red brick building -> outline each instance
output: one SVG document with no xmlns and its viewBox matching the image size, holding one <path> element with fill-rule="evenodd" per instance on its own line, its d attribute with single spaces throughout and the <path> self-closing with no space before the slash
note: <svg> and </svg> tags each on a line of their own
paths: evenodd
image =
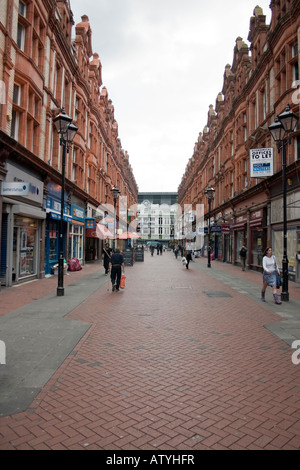
<svg viewBox="0 0 300 470">
<path fill-rule="evenodd" d="M 256 6 L 250 21 L 249 35 L 250 49 L 240 36 L 236 40 L 232 64 L 225 67 L 222 91 L 217 96 L 215 106 L 210 105 L 206 125 L 199 135 L 178 190 L 178 201 L 180 205 L 191 204 L 195 212 L 197 204 L 204 205 L 205 226 L 208 224 L 208 201 L 204 191 L 209 187 L 215 188 L 214 199 L 211 204 L 210 220 L 212 227 L 213 251 L 216 258 L 225 262 L 238 263 L 241 244 L 245 241 L 248 247 L 248 265 L 254 269 L 260 269 L 263 250 L 268 245 L 272 245 L 278 259 L 282 260 L 283 248 L 283 224 L 282 153 L 278 152 L 268 128 L 274 121 L 276 116 L 284 111 L 288 103 L 293 111 L 299 118 L 299 49 L 300 27 L 300 0 L 273 0 L 270 4 L 272 15 L 270 25 L 266 25 L 266 18 L 261 8 Z M 287 206 L 287 230 L 289 269 L 290 279 L 300 281 L 300 124 L 292 135 L 291 144 L 286 146 Z M 273 148 L 273 175 L 265 178 L 251 176 L 250 150 Z M 207 241 L 200 229 L 195 239 L 196 248 L 202 248 Z"/>
<path fill-rule="evenodd" d="M 82 264 L 86 260 L 99 259 L 102 249 L 102 243 L 91 228 L 107 214 L 112 215 L 113 209 L 112 187 L 117 186 L 128 207 L 138 203 L 138 189 L 129 160 L 128 153 L 122 149 L 117 123 L 114 117 L 114 107 L 102 82 L 100 57 L 92 50 L 92 34 L 88 18 L 84 15 L 81 22 L 75 26 L 76 40 L 72 40 L 73 16 L 69 1 L 61 0 L 2 0 L 0 14 L 0 184 L 0 233 L 1 237 L 0 268 L 1 283 L 7 286 L 34 277 L 41 277 L 51 272 L 52 266 L 58 261 L 58 241 L 62 176 L 61 178 L 63 149 L 52 121 L 63 107 L 78 128 L 77 133 L 66 157 L 65 175 L 64 220 L 66 239 L 65 258 L 77 257 Z M 120 230 L 127 229 L 122 226 L 119 221 Z"/>
</svg>

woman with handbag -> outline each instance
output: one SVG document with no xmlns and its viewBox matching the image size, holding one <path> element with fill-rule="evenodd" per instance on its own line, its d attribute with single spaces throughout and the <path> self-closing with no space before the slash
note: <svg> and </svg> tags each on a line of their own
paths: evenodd
<svg viewBox="0 0 300 470">
<path fill-rule="evenodd" d="M 261 300 L 265 303 L 265 292 L 268 286 L 272 287 L 274 300 L 276 304 L 282 304 L 278 297 L 277 290 L 277 275 L 280 275 L 275 256 L 273 255 L 271 247 L 267 247 L 265 251 L 263 259 L 263 287 L 261 293 Z"/>
</svg>

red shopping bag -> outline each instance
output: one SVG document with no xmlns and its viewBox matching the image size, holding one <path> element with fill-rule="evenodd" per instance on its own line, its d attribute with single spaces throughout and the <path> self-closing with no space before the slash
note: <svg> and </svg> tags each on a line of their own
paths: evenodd
<svg viewBox="0 0 300 470">
<path fill-rule="evenodd" d="M 120 283 L 120 287 L 121 289 L 125 289 L 125 282 L 126 276 L 123 274 L 121 277 Z"/>
</svg>

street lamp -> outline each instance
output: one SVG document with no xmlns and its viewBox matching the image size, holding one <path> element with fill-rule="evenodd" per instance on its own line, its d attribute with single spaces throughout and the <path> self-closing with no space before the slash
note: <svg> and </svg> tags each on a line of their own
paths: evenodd
<svg viewBox="0 0 300 470">
<path fill-rule="evenodd" d="M 118 198 L 120 194 L 120 190 L 115 186 L 111 189 L 112 196 L 113 194 L 114 206 L 114 232 L 113 247 L 113 251 L 115 251 L 116 235 L 116 203 Z"/>
<path fill-rule="evenodd" d="M 208 187 L 205 191 L 205 195 L 207 196 L 209 208 L 208 215 L 208 258 L 208 262 L 207 267 L 210 268 L 211 268 L 211 248 L 210 229 L 210 219 L 211 203 L 214 198 L 215 189 L 212 187 Z"/>
<path fill-rule="evenodd" d="M 72 122 L 72 118 L 66 114 L 63 107 L 61 111 L 53 120 L 53 124 L 54 123 L 57 131 L 60 136 L 60 144 L 63 148 L 62 161 L 62 172 L 61 195 L 61 211 L 59 229 L 59 252 L 58 275 L 58 279 L 57 296 L 64 296 L 64 285 L 63 281 L 64 269 L 64 219 L 63 221 L 64 213 L 64 202 L 65 180 L 65 167 L 66 151 L 69 152 L 69 147 L 74 138 L 76 133 L 78 129 Z"/>
<path fill-rule="evenodd" d="M 296 128 L 298 120 L 297 116 L 290 110 L 289 104 L 287 104 L 285 111 L 280 114 L 275 118 L 275 122 L 269 126 L 269 130 L 277 145 L 278 153 L 282 148 L 282 180 L 283 202 L 283 248 L 282 271 L 283 276 L 281 298 L 282 301 L 289 301 L 288 282 L 288 268 L 287 245 L 287 193 L 286 170 L 286 146 L 291 143 L 291 138 L 290 134 L 294 132 Z"/>
</svg>

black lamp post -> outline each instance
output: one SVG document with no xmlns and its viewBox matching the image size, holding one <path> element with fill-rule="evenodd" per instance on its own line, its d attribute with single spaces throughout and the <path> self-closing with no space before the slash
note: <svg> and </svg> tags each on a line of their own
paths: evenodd
<svg viewBox="0 0 300 470">
<path fill-rule="evenodd" d="M 205 191 L 206 197 L 207 195 L 209 209 L 208 212 L 208 257 L 208 262 L 207 267 L 210 268 L 211 268 L 211 247 L 210 230 L 211 232 L 210 221 L 211 203 L 214 198 L 215 189 L 212 187 L 208 187 Z"/>
<path fill-rule="evenodd" d="M 111 189 L 112 196 L 113 194 L 114 206 L 114 232 L 113 247 L 113 251 L 115 251 L 116 237 L 116 203 L 118 198 L 120 194 L 120 190 L 115 186 Z"/>
<path fill-rule="evenodd" d="M 275 122 L 269 126 L 269 130 L 273 138 L 277 144 L 278 152 L 282 149 L 282 181 L 283 203 L 283 248 L 282 271 L 282 284 L 281 301 L 289 301 L 288 282 L 288 268 L 287 245 L 287 196 L 286 173 L 286 146 L 291 143 L 291 138 L 290 134 L 294 132 L 296 128 L 298 120 L 297 116 L 290 110 L 289 104 L 287 104 L 285 111 L 280 114 L 275 118 Z"/>
<path fill-rule="evenodd" d="M 63 148 L 62 161 L 62 172 L 61 195 L 61 211 L 59 229 L 59 252 L 58 275 L 58 279 L 57 296 L 64 296 L 64 284 L 63 280 L 64 270 L 64 219 L 63 221 L 64 213 L 64 202 L 65 180 L 65 167 L 66 151 L 69 152 L 69 148 L 70 144 L 73 140 L 78 129 L 75 125 L 72 124 L 72 118 L 66 114 L 63 107 L 61 111 L 53 120 L 57 131 L 60 136 L 60 144 Z"/>
</svg>

